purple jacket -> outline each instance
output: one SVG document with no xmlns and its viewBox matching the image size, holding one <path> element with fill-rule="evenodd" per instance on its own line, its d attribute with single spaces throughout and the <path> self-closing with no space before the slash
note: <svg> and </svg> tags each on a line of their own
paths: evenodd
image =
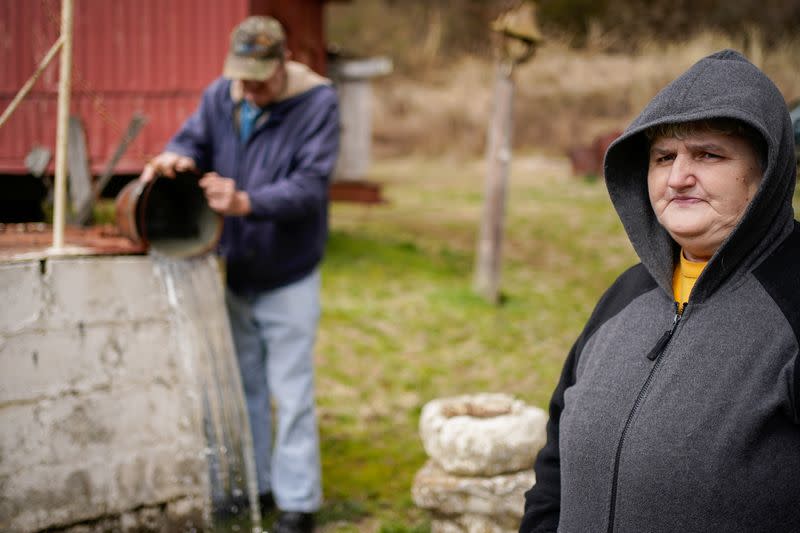
<svg viewBox="0 0 800 533">
<path fill-rule="evenodd" d="M 339 149 L 339 120 L 337 93 L 325 80 L 299 65 L 290 63 L 289 96 L 269 105 L 246 143 L 240 142 L 236 120 L 238 101 L 231 80 L 222 78 L 216 80 L 205 90 L 199 107 L 169 142 L 166 150 L 192 157 L 202 172 L 212 171 L 235 180 L 238 189 L 247 191 L 253 212 L 245 217 L 226 217 L 218 252 L 226 259 L 228 287 L 239 293 L 259 292 L 287 285 L 308 275 L 321 262 L 328 231 L 328 186 Z"/>
</svg>

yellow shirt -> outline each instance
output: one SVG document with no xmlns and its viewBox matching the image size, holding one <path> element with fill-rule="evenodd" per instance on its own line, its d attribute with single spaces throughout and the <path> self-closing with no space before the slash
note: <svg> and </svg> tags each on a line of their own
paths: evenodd
<svg viewBox="0 0 800 533">
<path fill-rule="evenodd" d="M 683 305 L 687 302 L 696 281 L 702 272 L 708 261 L 698 262 L 688 261 L 681 250 L 679 263 L 675 268 L 673 276 L 673 290 L 675 301 L 679 303 L 681 311 L 683 309 Z"/>
</svg>

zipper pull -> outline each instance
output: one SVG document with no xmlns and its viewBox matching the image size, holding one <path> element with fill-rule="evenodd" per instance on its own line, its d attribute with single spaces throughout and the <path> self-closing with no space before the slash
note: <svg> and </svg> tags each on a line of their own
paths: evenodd
<svg viewBox="0 0 800 533">
<path fill-rule="evenodd" d="M 647 358 L 652 361 L 658 358 L 669 342 L 677 327 L 679 321 L 682 315 L 682 309 L 676 301 L 675 305 L 676 309 L 671 328 L 663 333 L 652 350 L 648 353 Z"/>
</svg>

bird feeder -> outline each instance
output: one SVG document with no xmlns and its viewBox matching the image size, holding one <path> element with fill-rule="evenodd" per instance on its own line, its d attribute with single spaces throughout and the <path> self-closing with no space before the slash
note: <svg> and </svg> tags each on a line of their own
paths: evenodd
<svg viewBox="0 0 800 533">
<path fill-rule="evenodd" d="M 494 32 L 496 44 L 495 48 L 501 62 L 506 64 L 511 68 L 526 61 L 532 57 L 543 40 L 537 21 L 535 6 L 532 2 L 523 2 L 515 8 L 503 13 L 491 23 L 490 28 Z"/>
</svg>

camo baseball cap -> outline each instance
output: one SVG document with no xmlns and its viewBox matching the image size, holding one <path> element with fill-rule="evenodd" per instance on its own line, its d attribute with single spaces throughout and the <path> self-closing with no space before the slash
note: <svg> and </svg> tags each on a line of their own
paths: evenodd
<svg viewBox="0 0 800 533">
<path fill-rule="evenodd" d="M 224 63 L 223 75 L 231 79 L 264 80 L 270 78 L 279 64 L 285 58 L 285 33 L 283 27 L 276 19 L 266 16 L 250 16 L 236 26 L 232 32 L 229 52 Z"/>
</svg>

